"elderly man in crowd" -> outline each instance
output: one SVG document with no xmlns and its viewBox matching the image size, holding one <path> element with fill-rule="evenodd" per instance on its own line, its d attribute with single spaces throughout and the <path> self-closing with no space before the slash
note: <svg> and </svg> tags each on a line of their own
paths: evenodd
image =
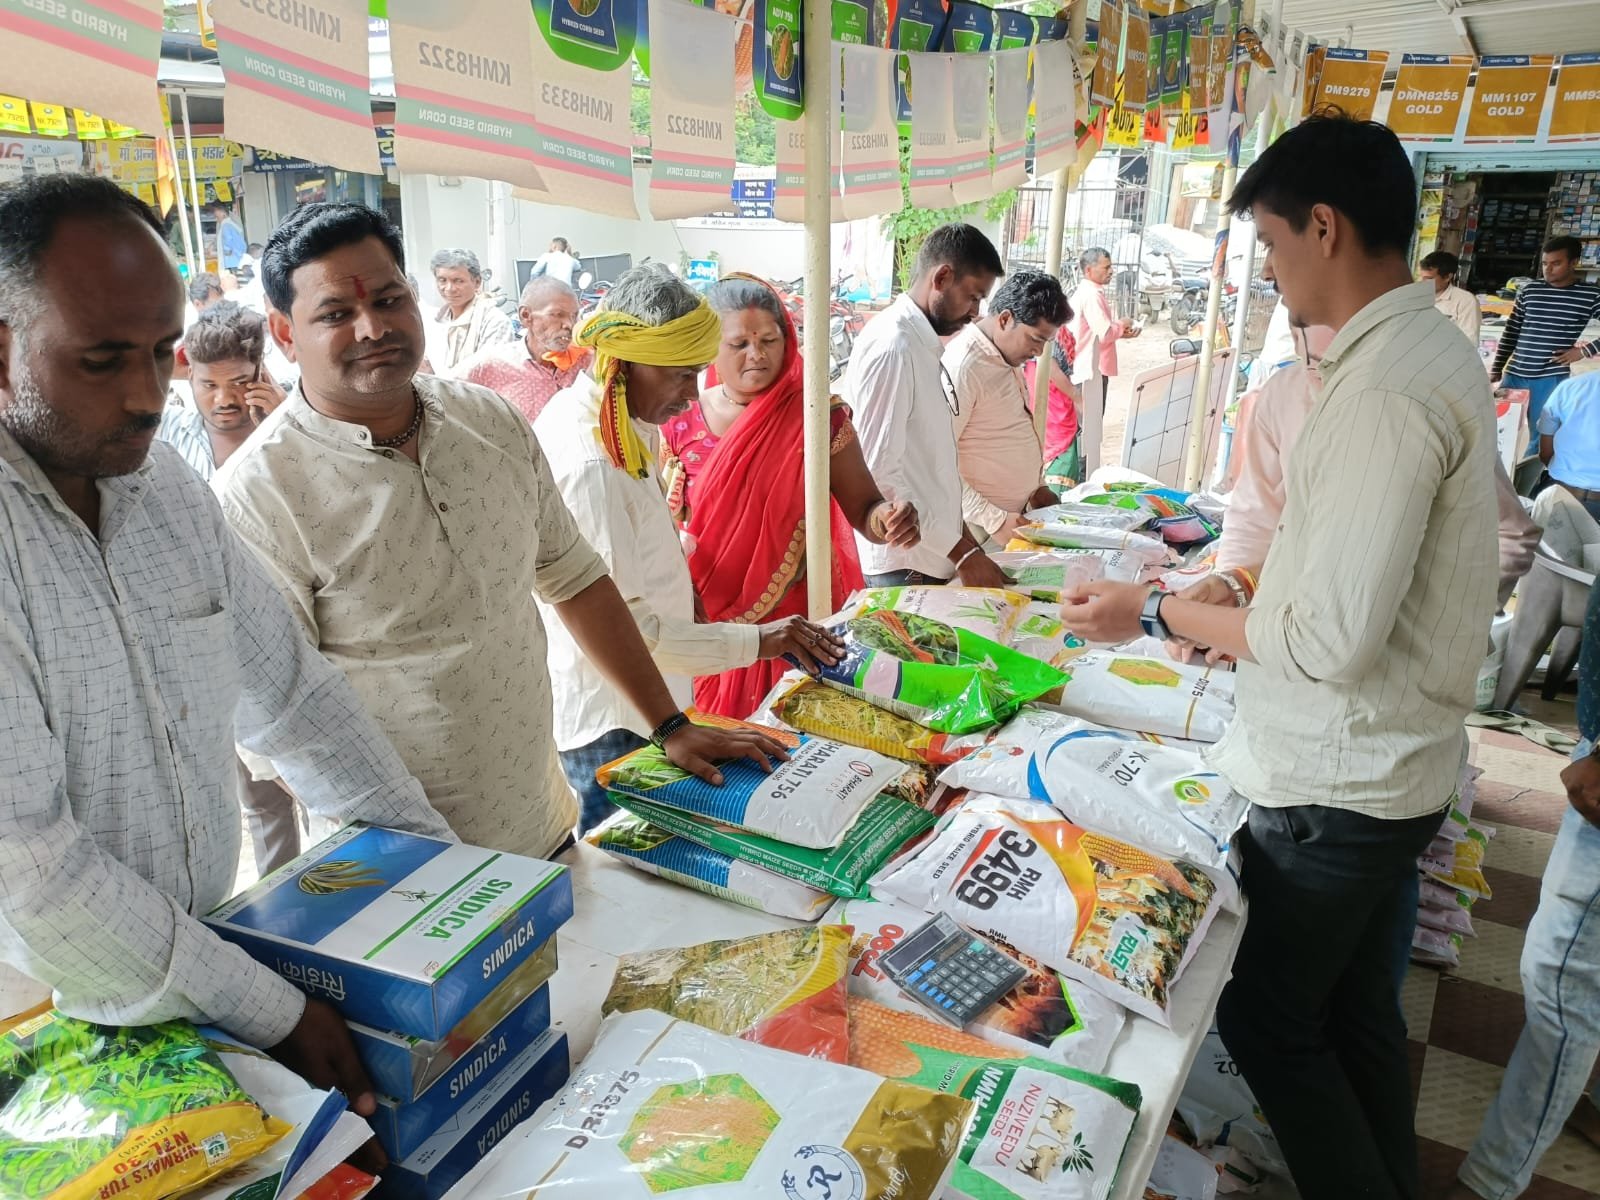
<svg viewBox="0 0 1600 1200">
<path fill-rule="evenodd" d="M 514 341 L 515 333 L 512 322 L 483 291 L 483 273 L 478 257 L 470 250 L 454 248 L 437 251 L 430 263 L 436 289 L 444 303 L 435 315 L 427 333 L 427 357 L 434 371 L 443 376 L 457 376 L 460 367 L 487 347 Z"/>
<path fill-rule="evenodd" d="M 954 422 L 963 492 L 963 514 L 968 525 L 984 530 L 992 541 L 1003 547 L 1028 510 L 1057 503 L 1055 493 L 1042 484 L 1043 452 L 1032 414 L 1032 400 L 1021 366 L 1037 359 L 1072 313 L 1058 280 L 1039 271 L 1021 271 L 1007 278 L 990 299 L 987 315 L 958 332 L 945 348 L 942 361 L 957 400 Z"/>
<path fill-rule="evenodd" d="M 1109 250 L 1097 247 L 1086 249 L 1079 258 L 1082 278 L 1070 300 L 1074 314 L 1071 332 L 1076 346 L 1071 382 L 1080 386 L 1082 401 L 1080 444 L 1081 473 L 1087 479 L 1100 466 L 1104 417 L 1108 402 L 1110 381 L 1118 374 L 1118 341 L 1136 336 L 1139 328 L 1118 318 L 1108 289 L 1115 271 Z"/>
<path fill-rule="evenodd" d="M 699 372 L 717 355 L 721 321 L 703 298 L 660 263 L 634 268 L 617 281 L 600 310 L 579 329 L 577 342 L 595 350 L 595 371 L 553 399 L 533 427 L 581 533 L 603 558 L 680 707 L 691 703 L 693 675 L 713 674 L 788 654 L 809 669 L 820 659 L 832 666 L 844 648 L 830 633 L 796 616 L 765 624 L 699 623 L 689 568 L 655 468 L 655 428 L 688 409 L 699 398 Z M 554 623 L 550 634 L 550 670 L 564 685 L 556 696 L 556 737 L 566 775 L 582 801 L 582 826 L 587 829 L 603 820 L 613 807 L 595 778 L 596 768 L 643 745 L 650 725 L 598 666 L 596 658 L 574 631 Z M 553 608 L 541 599 L 547 621 Z"/>
<path fill-rule="evenodd" d="M 358 205 L 316 204 L 300 208 L 270 237 L 263 261 L 273 332 L 302 366 L 300 385 L 251 444 L 229 461 L 215 483 L 227 518 L 277 579 L 311 638 L 347 675 L 454 830 L 470 843 L 546 857 L 568 841 L 578 813 L 554 757 L 545 626 L 532 599 L 536 593 L 598 670 L 614 683 L 674 762 L 708 779 L 721 779 L 711 760 L 746 755 L 764 764 L 777 745 L 761 736 L 687 726 L 602 562 L 576 529 L 525 417 L 483 387 L 416 374 L 422 350 L 422 314 L 406 281 L 400 233 L 382 214 Z"/>
<path fill-rule="evenodd" d="M 238 865 L 241 827 L 234 783 L 234 739 L 271 758 L 311 809 L 338 822 L 360 820 L 445 838 L 448 830 L 343 677 L 303 637 L 272 581 L 227 527 L 206 484 L 166 444 L 153 444 L 182 330 L 183 292 L 156 214 L 110 182 L 85 175 L 43 176 L 0 190 L 0 521 L 8 531 L 0 547 L 0 780 L 0 1017 L 49 999 L 71 1016 L 114 1025 L 139 1025 L 179 1018 L 216 1022 L 325 1087 L 339 1086 L 364 1116 L 375 1111 L 370 1087 L 339 1015 L 213 934 L 196 918 L 229 897 Z"/>
<path fill-rule="evenodd" d="M 571 286 L 548 274 L 532 277 L 520 297 L 519 319 L 525 331 L 521 341 L 490 346 L 462 365 L 458 376 L 470 383 L 489 388 L 513 403 L 531 423 L 555 394 L 573 385 L 590 356 L 588 350 L 573 346 L 573 332 L 578 320 L 579 300 Z"/>
</svg>

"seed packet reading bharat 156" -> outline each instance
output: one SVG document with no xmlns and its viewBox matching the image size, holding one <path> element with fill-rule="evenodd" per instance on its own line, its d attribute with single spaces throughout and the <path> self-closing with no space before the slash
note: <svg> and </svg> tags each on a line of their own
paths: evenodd
<svg viewBox="0 0 1600 1200">
<path fill-rule="evenodd" d="M 556 864 L 359 824 L 340 831 L 203 918 L 208 926 L 311 995 L 329 1001 L 349 1020 L 430 1040 L 444 1036 L 527 959 L 533 956 L 573 911 L 572 885 L 567 869 Z"/>
</svg>

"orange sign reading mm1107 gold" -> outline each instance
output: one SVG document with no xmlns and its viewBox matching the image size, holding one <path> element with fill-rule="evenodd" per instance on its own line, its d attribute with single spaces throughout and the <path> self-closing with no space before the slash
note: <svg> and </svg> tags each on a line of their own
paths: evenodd
<svg viewBox="0 0 1600 1200">
<path fill-rule="evenodd" d="M 1480 59 L 1465 135 L 1467 141 L 1529 141 L 1537 136 L 1554 60 L 1554 56 L 1486 56 Z"/>
<path fill-rule="evenodd" d="M 1466 96 L 1475 59 L 1470 55 L 1404 54 L 1398 71 L 1387 122 L 1392 131 L 1403 140 L 1449 140 L 1453 138 Z"/>
<path fill-rule="evenodd" d="M 1332 47 L 1325 50 L 1312 111 L 1337 108 L 1355 120 L 1367 121 L 1372 119 L 1388 59 L 1387 51 L 1369 51 Z"/>
</svg>

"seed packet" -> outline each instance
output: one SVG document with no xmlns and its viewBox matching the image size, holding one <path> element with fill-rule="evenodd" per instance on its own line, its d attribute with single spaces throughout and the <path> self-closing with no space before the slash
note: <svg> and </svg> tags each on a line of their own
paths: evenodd
<svg viewBox="0 0 1600 1200">
<path fill-rule="evenodd" d="M 750 937 L 626 955 L 619 960 L 611 988 L 601 1008 L 604 1014 L 652 1009 L 727 1034 L 800 1055 L 841 1063 L 847 1061 L 849 1045 L 846 976 L 851 937 L 849 926 L 832 925 L 782 930 Z"/>
<path fill-rule="evenodd" d="M 1086 1071 L 1102 1071 L 1126 1019 L 1125 1009 L 1092 989 L 1066 983 L 1059 974 L 1028 958 L 1017 956 L 1030 973 L 1026 980 L 965 1028 L 967 1033 L 990 1045 L 991 1050 L 1038 1057 Z M 876 965 L 876 960 L 928 921 L 928 913 L 894 900 L 854 900 L 838 902 L 828 915 L 828 921 L 854 927 L 848 983 L 851 994 L 890 1008 L 920 1014 L 923 1009 Z"/>
<path fill-rule="evenodd" d="M 1212 743 L 1220 739 L 1234 716 L 1235 673 L 1223 668 L 1178 663 L 1166 658 L 1136 656 L 1113 650 L 1094 650 L 1075 659 L 1065 669 L 1067 677 L 1060 699 L 1049 705 L 1071 715 L 1108 726 Z"/>
<path fill-rule="evenodd" d="M 1423 869 L 1434 880 L 1479 899 L 1492 900 L 1492 889 L 1482 871 L 1482 865 L 1487 844 L 1487 833 L 1479 826 L 1470 826 L 1464 838 L 1452 844 L 1453 860 L 1448 871 Z"/>
<path fill-rule="evenodd" d="M 825 1061 L 809 1059 L 734 1038 L 651 1010 L 607 1017 L 593 1048 L 555 1104 L 496 1149 L 489 1164 L 472 1175 L 471 1200 L 524 1200 L 530 1194 L 639 1200 L 670 1194 L 674 1200 L 771 1200 L 789 1193 L 821 1199 L 830 1188 L 836 1200 L 936 1200 L 943 1195 L 974 1108 L 970 1101 Z"/>
<path fill-rule="evenodd" d="M 291 1126 L 264 1114 L 190 1024 L 181 1020 L 143 1027 L 102 1026 L 51 1011 L 18 1025 L 0 1037 L 0 1196 L 13 1200 L 89 1200 L 114 1193 L 125 1200 L 156 1200 L 200 1187 L 279 1141 Z"/>
<path fill-rule="evenodd" d="M 996 589 L 967 588 L 946 585 L 868 589 L 855 595 L 846 611 L 858 615 L 880 609 L 925 617 L 1003 645 L 1009 644 L 1011 632 L 1029 597 L 1018 592 Z"/>
<path fill-rule="evenodd" d="M 943 819 L 934 837 L 873 881 L 873 894 L 950 916 L 974 933 L 1015 954 L 1027 956 L 1161 1024 L 1169 1024 L 1170 991 L 1216 914 L 1217 886 L 1199 867 L 1158 857 L 1119 840 L 1073 825 L 1045 803 L 974 794 Z"/>
<path fill-rule="evenodd" d="M 785 725 L 807 733 L 867 749 L 903 761 L 941 766 L 958 760 L 983 744 L 985 734 L 954 736 L 933 731 L 856 696 L 807 678 L 795 682 L 771 703 L 771 713 Z"/>
<path fill-rule="evenodd" d="M 976 1108 L 945 1196 L 949 1200 L 1098 1200 L 1110 1195 L 1143 1098 L 1139 1087 L 1034 1057 L 1012 1057 L 963 1032 L 854 996 L 850 1000 L 851 1064 L 881 1075 L 972 1100 Z"/>
<path fill-rule="evenodd" d="M 961 735 L 987 730 L 1009 718 L 1023 704 L 1062 686 L 1065 678 L 1059 670 L 975 634 L 914 614 L 876 610 L 835 624 L 832 630 L 846 642 L 846 655 L 836 666 L 822 668 L 819 681 L 880 706 L 936 732 Z"/>
<path fill-rule="evenodd" d="M 905 846 L 931 829 L 938 819 L 934 812 L 894 796 L 881 795 L 872 800 L 837 848 L 822 850 L 802 847 L 696 817 L 686 812 L 619 794 L 617 804 L 656 827 L 745 862 L 837 896 L 858 897 L 869 895 L 868 880 Z"/>
<path fill-rule="evenodd" d="M 803 921 L 816 921 L 833 901 L 834 896 L 672 834 L 626 812 L 619 812 L 584 839 L 604 852 L 633 867 L 697 891 L 776 916 Z"/>
<path fill-rule="evenodd" d="M 871 799 L 905 772 L 899 764 L 878 754 L 825 739 L 760 730 L 786 744 L 790 760 L 775 764 L 770 774 L 746 758 L 722 764 L 723 785 L 715 786 L 670 763 L 663 751 L 650 744 L 600 768 L 595 778 L 612 793 L 636 797 L 760 835 L 778 836 L 795 845 L 816 848 L 837 847 Z M 696 723 L 733 728 L 758 728 L 743 722 L 695 714 Z"/>
<path fill-rule="evenodd" d="M 1012 581 L 1012 590 L 1027 594 L 1032 600 L 1059 603 L 1062 592 L 1075 585 L 1105 579 L 1124 582 L 1137 581 L 1148 560 L 1116 549 L 1075 548 L 1048 548 L 1030 545 L 1026 549 L 995 552 L 990 557 Z"/>
<path fill-rule="evenodd" d="M 1144 534 L 1073 522 L 1060 521 L 1056 522 L 1031 522 L 1018 527 L 1006 548 L 1008 552 L 1028 551 L 1035 548 L 1119 550 L 1151 563 L 1168 563 L 1174 561 L 1174 556 L 1166 543 L 1159 538 Z"/>
<path fill-rule="evenodd" d="M 1075 824 L 1111 835 L 1161 855 L 1178 858 L 1225 873 L 1234 835 L 1247 817 L 1249 803 L 1195 755 L 1061 714 L 1029 707 L 1001 728 L 985 747 L 944 770 L 940 778 L 947 785 L 1000 796 L 1048 802 Z"/>
</svg>

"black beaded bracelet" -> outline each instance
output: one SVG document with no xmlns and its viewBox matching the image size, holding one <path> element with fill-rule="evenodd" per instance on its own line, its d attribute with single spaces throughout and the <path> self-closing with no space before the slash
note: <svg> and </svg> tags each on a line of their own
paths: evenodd
<svg viewBox="0 0 1600 1200">
<path fill-rule="evenodd" d="M 649 742 L 659 749 L 663 749 L 666 741 L 681 729 L 690 725 L 692 721 L 681 711 L 664 720 L 649 736 Z"/>
</svg>

